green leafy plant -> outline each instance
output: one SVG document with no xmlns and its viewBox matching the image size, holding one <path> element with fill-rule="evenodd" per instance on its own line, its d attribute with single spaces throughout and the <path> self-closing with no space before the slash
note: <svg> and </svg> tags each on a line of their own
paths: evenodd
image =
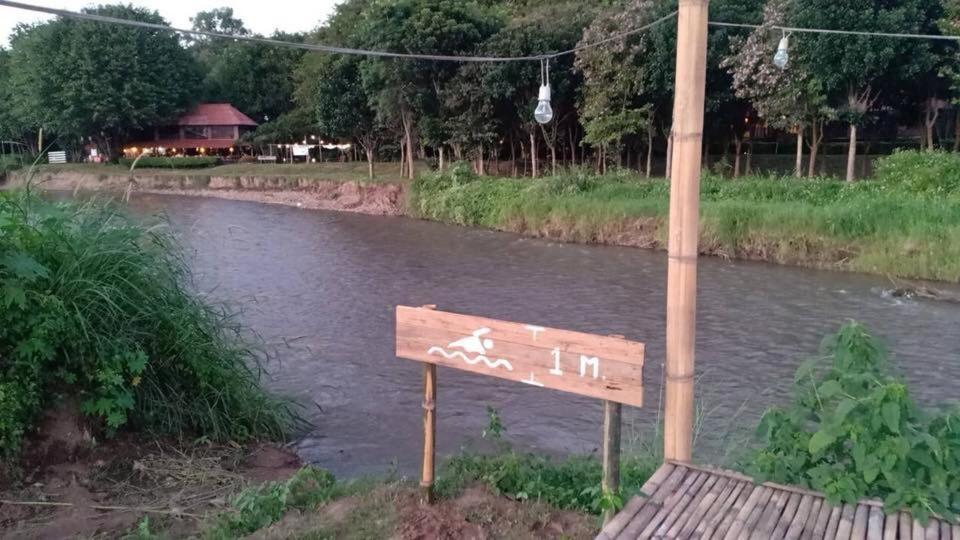
<svg viewBox="0 0 960 540">
<path fill-rule="evenodd" d="M 179 247 L 162 223 L 150 228 L 102 201 L 52 203 L 28 191 L 0 192 L 0 436 L 0 452 L 12 457 L 42 408 L 59 396 L 76 399 L 84 413 L 101 420 L 108 433 L 127 426 L 161 434 L 201 434 L 212 440 L 241 440 L 256 437 L 281 437 L 297 422 L 290 403 L 268 396 L 259 384 L 261 366 L 266 357 L 228 308 L 200 301 L 189 289 L 192 280 Z"/>
<path fill-rule="evenodd" d="M 761 479 L 800 485 L 823 492 L 831 503 L 850 503 L 865 497 L 882 497 L 888 512 L 907 507 L 917 519 L 925 521 L 933 514 L 954 518 L 960 511 L 960 413 L 956 410 L 929 412 L 920 409 L 912 400 L 904 383 L 887 373 L 887 354 L 881 345 L 859 324 L 850 323 L 824 341 L 824 358 L 805 362 L 797 372 L 793 403 L 787 408 L 772 408 L 763 417 L 758 431 L 765 444 L 753 458 L 751 468 Z"/>
<path fill-rule="evenodd" d="M 247 489 L 236 496 L 232 503 L 233 509 L 220 517 L 215 527 L 211 528 L 205 536 L 209 538 L 234 538 L 254 532 L 275 522 L 291 509 L 307 510 L 332 499 L 335 495 L 336 482 L 332 474 L 322 469 L 308 466 L 302 468 L 286 481 L 269 483 Z"/>
<path fill-rule="evenodd" d="M 515 499 L 543 502 L 561 508 L 597 513 L 621 507 L 625 495 L 635 494 L 660 464 L 660 460 L 653 455 L 626 457 L 621 464 L 621 489 L 617 492 L 605 492 L 601 489 L 602 465 L 592 456 L 575 456 L 560 460 L 529 453 L 519 453 L 513 450 L 509 442 L 502 439 L 502 435 L 506 430 L 496 409 L 487 405 L 488 425 L 482 435 L 497 442 L 495 455 L 483 455 L 465 453 L 454 457 L 444 464 L 436 486 L 437 493 L 442 497 L 452 497 L 470 484 L 479 482 L 487 485 L 497 493 Z"/>
</svg>

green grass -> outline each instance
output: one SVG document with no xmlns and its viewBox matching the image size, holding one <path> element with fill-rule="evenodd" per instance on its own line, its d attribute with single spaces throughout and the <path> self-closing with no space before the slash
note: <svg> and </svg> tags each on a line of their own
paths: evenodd
<svg viewBox="0 0 960 540">
<path fill-rule="evenodd" d="M 347 182 L 352 181 L 364 183 L 369 181 L 366 161 L 340 163 L 340 162 L 279 164 L 259 163 L 239 163 L 196 169 L 182 169 L 147 167 L 137 167 L 136 174 L 143 175 L 198 178 L 221 177 L 246 177 L 283 178 L 297 179 L 304 178 L 325 181 Z M 129 175 L 129 166 L 110 164 L 74 163 L 55 165 L 41 165 L 35 168 L 38 175 L 48 175 L 60 173 L 74 173 L 96 175 L 121 175 L 125 177 Z M 405 182 L 399 177 L 399 163 L 376 163 L 374 182 Z M 426 171 L 426 163 L 416 163 L 417 171 Z"/>
<path fill-rule="evenodd" d="M 727 179 L 708 175 L 701 181 L 701 250 L 704 254 L 884 274 L 899 277 L 960 282 L 960 160 L 955 154 L 902 152 L 879 161 L 877 178 L 852 184 L 830 179 L 758 178 Z M 535 180 L 475 177 L 467 168 L 459 167 L 445 173 L 420 176 L 413 184 L 409 209 L 419 217 L 464 225 L 488 227 L 569 241 L 622 244 L 665 248 L 669 197 L 669 182 L 662 180 L 647 180 L 627 171 L 598 176 L 584 170 L 569 170 L 555 177 Z"/>
<path fill-rule="evenodd" d="M 0 191 L 0 418 L 0 450 L 9 455 L 17 454 L 21 437 L 31 429 L 40 412 L 58 400 L 74 401 L 108 433 L 133 427 L 156 434 L 197 435 L 219 441 L 282 437 L 296 422 L 290 404 L 270 396 L 260 387 L 261 367 L 266 358 L 254 337 L 238 322 L 232 309 L 201 300 L 190 289 L 192 281 L 181 250 L 164 224 L 144 225 L 113 205 L 102 201 L 52 203 L 27 190 Z"/>
</svg>

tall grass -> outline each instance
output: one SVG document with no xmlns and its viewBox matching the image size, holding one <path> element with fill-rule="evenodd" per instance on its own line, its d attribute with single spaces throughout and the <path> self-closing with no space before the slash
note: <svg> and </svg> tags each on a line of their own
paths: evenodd
<svg viewBox="0 0 960 540">
<path fill-rule="evenodd" d="M 194 434 L 217 440 L 281 437 L 296 419 L 288 403 L 270 396 L 258 385 L 265 357 L 229 309 L 203 301 L 189 290 L 191 279 L 181 251 L 164 226 L 146 227 L 109 203 L 97 201 L 52 203 L 26 190 L 0 192 L 0 333 L 0 443 L 8 455 L 17 452 L 19 440 L 43 408 L 62 395 L 78 400 L 83 411 L 100 420 L 108 431 L 131 427 L 161 434 Z"/>
<path fill-rule="evenodd" d="M 960 192 L 960 158 L 956 154 L 900 152 L 879 161 L 876 178 L 852 184 L 825 178 L 806 180 L 784 177 L 749 177 L 734 180 L 708 175 L 701 180 L 701 251 L 707 254 L 791 264 L 888 274 L 899 277 L 960 281 Z M 467 225 L 489 227 L 570 241 L 621 244 L 658 248 L 665 247 L 670 183 L 664 180 L 647 180 L 627 171 L 598 176 L 580 168 L 566 171 L 553 178 L 531 179 L 479 178 L 463 167 L 441 174 L 423 175 L 413 183 L 409 208 L 420 217 Z"/>
</svg>

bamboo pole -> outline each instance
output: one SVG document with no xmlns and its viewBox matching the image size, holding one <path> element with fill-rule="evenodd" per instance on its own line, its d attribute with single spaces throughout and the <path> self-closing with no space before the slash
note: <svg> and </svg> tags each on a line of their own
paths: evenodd
<svg viewBox="0 0 960 540">
<path fill-rule="evenodd" d="M 435 468 L 435 437 L 436 427 L 435 423 L 436 393 L 436 364 L 424 364 L 424 399 L 423 403 L 424 417 L 424 437 L 423 460 L 421 480 L 422 496 L 422 503 L 429 504 L 433 502 L 433 488 Z"/>
<path fill-rule="evenodd" d="M 664 458 L 685 462 L 691 461 L 694 402 L 694 367 L 700 171 L 702 158 L 701 149 L 704 112 L 707 23 L 709 0 L 679 0 L 675 102 L 673 117 L 673 148 L 668 243 L 668 270 Z"/>
<path fill-rule="evenodd" d="M 621 433 L 621 404 L 604 400 L 603 448 L 603 468 L 602 489 L 604 493 L 618 494 L 619 490 L 620 468 Z M 616 510 L 611 508 L 604 511 L 604 522 L 605 526 L 615 516 Z"/>
</svg>

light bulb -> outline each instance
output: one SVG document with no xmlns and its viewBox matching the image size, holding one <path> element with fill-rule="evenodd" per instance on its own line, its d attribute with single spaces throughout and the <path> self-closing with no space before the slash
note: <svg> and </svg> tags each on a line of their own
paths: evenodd
<svg viewBox="0 0 960 540">
<path fill-rule="evenodd" d="M 534 117 L 537 122 L 541 124 L 547 124 L 553 119 L 553 112 L 550 101 L 551 101 L 551 89 L 548 83 L 545 85 L 541 85 L 539 89 L 538 104 L 534 113 Z"/>
<path fill-rule="evenodd" d="M 788 50 L 789 44 L 789 37 L 783 36 L 780 41 L 776 52 L 773 59 L 773 64 L 781 69 L 785 69 L 789 61 L 789 54 Z"/>
</svg>

